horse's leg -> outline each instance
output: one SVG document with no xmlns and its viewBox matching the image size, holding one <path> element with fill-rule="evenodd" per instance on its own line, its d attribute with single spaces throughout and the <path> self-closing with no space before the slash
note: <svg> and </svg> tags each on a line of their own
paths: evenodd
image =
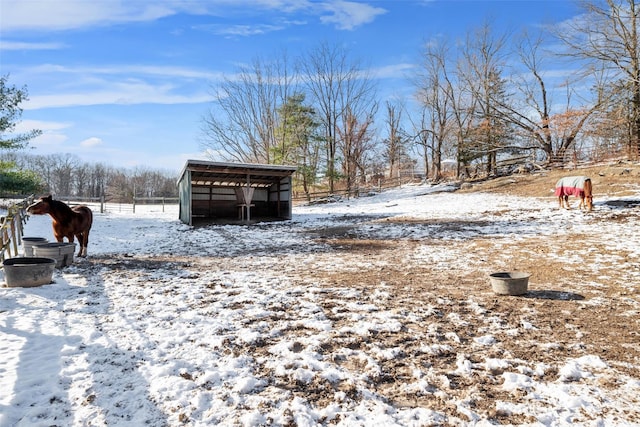
<svg viewBox="0 0 640 427">
<path fill-rule="evenodd" d="M 89 236 L 90 229 L 88 229 L 84 232 L 83 236 L 84 238 L 83 242 L 84 250 L 83 256 L 86 257 L 88 248 Z"/>
<path fill-rule="evenodd" d="M 77 254 L 78 257 L 82 257 L 84 252 L 84 238 L 83 233 L 78 233 L 75 235 L 78 241 L 79 245 L 79 250 Z"/>
<path fill-rule="evenodd" d="M 53 234 L 56 241 L 60 243 L 63 242 L 63 238 L 66 237 L 62 233 L 57 231 L 55 227 L 53 229 Z"/>
<path fill-rule="evenodd" d="M 84 235 L 83 236 L 81 250 L 81 257 L 86 257 L 87 255 L 87 248 L 88 236 L 86 232 L 82 234 Z"/>
<path fill-rule="evenodd" d="M 565 204 L 566 196 L 561 195 L 560 197 L 559 195 L 559 208 L 562 209 L 565 207 L 564 202 Z"/>
<path fill-rule="evenodd" d="M 68 240 L 68 243 L 74 243 L 74 234 L 72 233 L 70 233 L 66 236 Z"/>
<path fill-rule="evenodd" d="M 80 244 L 80 250 L 78 254 L 79 257 L 86 257 L 87 255 L 88 235 L 88 231 L 81 233 L 78 234 L 77 237 Z"/>
<path fill-rule="evenodd" d="M 580 201 L 578 208 L 579 209 L 581 210 L 583 207 L 583 206 L 586 207 L 585 202 L 585 197 L 583 196 L 581 196 Z"/>
</svg>

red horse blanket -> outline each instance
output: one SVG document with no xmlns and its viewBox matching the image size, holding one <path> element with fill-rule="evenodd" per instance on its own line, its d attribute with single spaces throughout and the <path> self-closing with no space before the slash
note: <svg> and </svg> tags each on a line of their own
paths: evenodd
<svg viewBox="0 0 640 427">
<path fill-rule="evenodd" d="M 588 177 L 584 176 L 573 176 L 571 177 L 566 177 L 562 178 L 556 183 L 555 192 L 555 196 L 567 196 L 584 197 L 584 187 L 585 181 L 589 179 Z"/>
</svg>

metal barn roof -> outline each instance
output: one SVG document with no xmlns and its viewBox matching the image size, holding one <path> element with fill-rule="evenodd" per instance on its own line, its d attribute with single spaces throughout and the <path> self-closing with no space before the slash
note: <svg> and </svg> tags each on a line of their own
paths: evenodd
<svg viewBox="0 0 640 427">
<path fill-rule="evenodd" d="M 268 187 L 286 177 L 291 175 L 297 170 L 295 166 L 257 164 L 229 163 L 223 162 L 214 162 L 198 160 L 188 160 L 179 176 L 182 181 L 186 172 L 190 171 L 192 185 L 201 186 L 221 186 L 230 187 L 239 186 Z"/>
</svg>

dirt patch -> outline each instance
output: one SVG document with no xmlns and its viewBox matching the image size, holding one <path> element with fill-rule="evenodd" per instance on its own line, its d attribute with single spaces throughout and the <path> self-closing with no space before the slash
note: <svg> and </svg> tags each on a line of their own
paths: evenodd
<svg viewBox="0 0 640 427">
<path fill-rule="evenodd" d="M 330 346 L 335 347 L 395 349 L 394 357 L 381 361 L 382 371 L 368 374 L 365 361 L 353 361 L 349 368 L 367 374 L 373 388 L 399 406 L 428 407 L 450 415 L 465 418 L 448 403 L 453 396 L 457 400 L 471 399 L 471 407 L 498 423 L 516 424 L 536 421 L 494 410 L 496 401 L 514 401 L 513 395 L 504 391 L 500 376 L 507 367 L 481 367 L 470 383 L 467 377 L 456 375 L 461 353 L 473 364 L 489 358 L 514 360 L 514 366 L 532 371 L 538 366 L 548 366 L 539 380 L 554 381 L 558 379 L 557 361 L 596 354 L 623 373 L 636 378 L 640 376 L 640 346 L 638 288 L 629 283 L 629 269 L 640 270 L 640 260 L 622 250 L 606 260 L 598 258 L 609 250 L 597 237 L 586 235 L 530 238 L 509 248 L 509 264 L 532 274 L 529 293 L 520 297 L 497 296 L 491 292 L 485 266 L 503 263 L 504 248 L 497 249 L 495 240 L 491 238 L 433 243 L 433 250 L 444 244 L 449 252 L 457 244 L 460 255 L 471 250 L 480 256 L 472 270 L 461 273 L 441 262 L 433 265 L 410 262 L 422 242 L 402 241 L 369 241 L 354 239 L 347 230 L 341 230 L 342 238 L 331 232 L 329 243 L 340 250 L 341 262 L 360 263 L 364 254 L 371 268 L 359 264 L 357 271 L 336 270 L 332 272 L 296 271 L 303 279 L 323 283 L 332 288 L 359 289 L 364 296 L 374 296 L 382 290 L 390 296 L 384 299 L 373 298 L 378 310 L 396 311 L 403 318 L 401 331 L 376 333 L 367 341 L 352 342 L 352 337 L 337 338 Z M 416 367 L 429 370 L 432 374 L 428 379 L 435 390 L 442 388 L 442 382 L 446 382 L 447 394 L 409 391 L 403 385 L 412 381 L 412 372 Z M 326 301 L 325 310 L 337 329 L 349 327 L 349 317 L 331 316 L 335 308 L 331 301 Z M 490 331 L 499 342 L 490 355 L 475 343 Z M 602 221 L 639 221 L 637 212 L 602 218 Z M 561 260 L 583 252 L 585 247 L 590 248 L 587 257 L 575 265 Z M 598 269 L 588 268 L 597 263 Z"/>
<path fill-rule="evenodd" d="M 519 372 L 543 382 L 554 383 L 565 374 L 561 370 L 567 361 L 596 354 L 612 369 L 631 378 L 640 378 L 640 309 L 638 284 L 632 279 L 640 277 L 640 258 L 630 250 L 613 246 L 609 239 L 638 238 L 633 236 L 604 236 L 598 232 L 522 237 L 514 245 L 509 238 L 478 234 L 466 239 L 373 239 L 362 234 L 357 226 L 338 219 L 333 226 L 305 231 L 309 237 L 329 249 L 301 254 L 288 252 L 240 257 L 99 257 L 86 261 L 110 274 L 147 275 L 144 287 L 159 279 L 152 275 L 154 269 L 180 270 L 182 277 L 197 277 L 200 271 L 247 271 L 290 280 L 292 287 L 314 288 L 313 300 L 332 329 L 331 337 L 315 343 L 318 331 L 299 321 L 299 307 L 276 301 L 264 307 L 265 317 L 245 321 L 265 323 L 265 330 L 279 329 L 278 341 L 292 343 L 288 349 L 297 355 L 312 346 L 319 359 L 353 373 L 359 382 L 326 379 L 318 376 L 307 382 L 276 374 L 273 367 L 264 367 L 259 376 L 269 379 L 264 389 L 285 390 L 321 408 L 333 403 L 337 394 L 355 402 L 365 401 L 367 394 L 374 393 L 397 408 L 429 408 L 455 420 L 470 421 L 460 403 L 494 424 L 537 423 L 535 418 L 498 408 L 496 401 L 525 406 L 533 404 L 525 389 L 506 390 L 503 374 Z M 498 192 L 527 197 L 550 197 L 557 178 L 578 173 L 592 176 L 596 197 L 625 197 L 638 194 L 639 166 L 619 165 L 576 171 L 557 171 L 500 178 L 474 184 L 460 192 Z M 487 275 L 495 268 L 524 270 L 532 274 L 528 293 L 519 297 L 501 296 L 492 293 Z M 373 224 L 388 220 L 409 227 L 441 227 L 444 232 L 489 227 L 492 221 L 436 220 L 410 217 L 383 219 L 372 216 L 358 219 Z M 640 224 L 640 210 L 632 203 L 618 203 L 613 210 L 597 210 L 587 215 L 593 230 L 613 224 Z M 235 355 L 250 354 L 257 360 L 268 360 L 273 343 L 269 337 L 248 342 L 232 339 L 224 342 L 224 351 Z M 196 303 L 206 312 L 208 303 L 235 291 L 216 282 L 207 287 L 212 291 Z M 622 386 L 613 374 L 597 386 L 614 391 Z M 628 414 L 626 422 L 640 422 L 640 414 Z M 358 331 L 359 319 L 366 319 L 368 331 Z M 236 300 L 239 309 L 246 302 Z M 434 257 L 421 257 L 422 252 Z"/>
<path fill-rule="evenodd" d="M 333 252 L 306 256 L 306 262 L 294 265 L 283 255 L 271 260 L 270 273 L 286 275 L 298 283 L 325 287 L 319 303 L 335 331 L 350 331 L 359 315 L 374 320 L 378 312 L 394 312 L 400 326 L 390 331 L 384 324 L 365 335 L 346 332 L 334 335 L 331 341 L 320 343 L 317 350 L 321 356 L 358 375 L 369 391 L 381 395 L 396 407 L 424 407 L 463 421 L 466 417 L 452 401 L 464 401 L 476 412 L 498 424 L 516 424 L 536 422 L 533 418 L 496 409 L 496 401 L 527 405 L 527 393 L 523 391 L 505 391 L 502 374 L 509 371 L 535 372 L 539 381 L 555 382 L 560 376 L 559 367 L 564 361 L 588 355 L 599 356 L 619 372 L 634 378 L 640 377 L 640 341 L 638 289 L 628 282 L 629 269 L 640 270 L 640 260 L 622 250 L 604 260 L 599 257 L 610 250 L 595 236 L 584 234 L 559 237 L 532 237 L 508 248 L 509 264 L 533 274 L 529 293 L 519 297 L 497 296 L 490 289 L 486 266 L 504 263 L 504 249 L 492 238 L 476 238 L 471 241 L 438 241 L 428 243 L 432 251 L 443 250 L 477 254 L 468 258 L 468 268 L 461 272 L 456 269 L 456 260 L 427 263 L 416 260 L 414 255 L 426 242 L 407 240 L 371 240 L 360 238 L 345 225 L 318 232 L 317 238 L 333 248 Z M 274 380 L 269 386 L 287 390 L 321 407 L 330 404 L 339 391 L 355 401 L 363 399 L 362 388 L 349 382 L 331 382 L 317 378 L 311 383 L 297 382 L 275 376 L 267 369 L 261 374 Z M 211 268 L 238 270 L 238 266 L 232 258 L 195 259 L 189 264 L 173 259 L 173 265 L 196 270 Z M 229 342 L 229 352 L 268 356 L 269 340 L 261 340 L 250 345 Z M 294 343 L 290 351 L 300 352 L 313 332 L 300 325 L 284 331 Z M 603 217 L 602 221 L 640 221 L 638 210 Z M 124 260 L 113 264 L 128 269 L 156 267 L 155 260 L 142 260 L 138 263 Z M 270 320 L 296 322 L 296 308 L 278 308 L 282 314 Z M 577 252 L 583 254 L 585 247 L 591 248 L 580 264 L 560 261 Z M 415 371 L 425 372 L 423 389 L 417 390 L 406 385 L 416 382 Z M 331 257 L 340 257 L 340 266 L 327 270 L 315 269 L 314 264 L 331 264 Z M 464 364 L 472 366 L 472 377 L 458 373 Z M 620 385 L 614 380 L 599 387 L 614 389 Z M 491 359 L 508 361 L 495 366 L 485 363 Z M 488 346 L 482 345 L 487 336 L 496 341 Z M 421 222 L 407 218 L 405 223 L 420 226 Z M 252 269 L 251 262 L 241 268 Z M 598 263 L 597 270 L 587 267 Z M 356 291 L 356 297 L 344 297 Z"/>
<path fill-rule="evenodd" d="M 637 283 L 630 283 L 630 271 L 640 272 L 640 261 L 636 255 L 621 249 L 611 254 L 611 248 L 598 234 L 574 234 L 566 236 L 544 236 L 525 239 L 512 246 L 497 243 L 495 238 L 476 238 L 472 241 L 430 242 L 435 252 L 440 244 L 461 254 L 476 254 L 467 261 L 471 268 L 458 273 L 454 264 L 415 262 L 415 253 L 425 242 L 402 240 L 379 241 L 360 239 L 346 226 L 328 229 L 321 237 L 340 250 L 341 262 L 349 264 L 350 256 L 359 266 L 356 271 L 296 271 L 305 280 L 321 281 L 331 288 L 359 289 L 364 296 L 372 296 L 379 310 L 395 310 L 403 318 L 401 331 L 376 333 L 369 341 L 353 341 L 353 337 L 338 338 L 326 349 L 377 347 L 396 350 L 395 356 L 381 362 L 383 369 L 373 374 L 367 372 L 366 361 L 352 360 L 350 368 L 367 375 L 374 389 L 401 407 L 426 406 L 463 419 L 458 408 L 449 405 L 450 398 L 469 399 L 470 406 L 496 423 L 518 424 L 536 421 L 515 414 L 496 411 L 495 401 L 514 401 L 514 396 L 503 389 L 500 374 L 507 369 L 535 370 L 537 365 L 547 367 L 540 375 L 540 380 L 553 381 L 558 379 L 558 361 L 596 354 L 630 377 L 640 377 L 640 345 L 638 292 Z M 553 197 L 554 183 L 562 176 L 584 174 L 593 177 L 596 204 L 599 197 L 625 197 L 637 194 L 640 166 L 617 165 L 591 168 L 577 171 L 558 171 L 506 177 L 476 183 L 460 192 L 496 192 L 527 197 Z M 490 291 L 486 266 L 505 264 L 505 250 L 509 266 L 532 273 L 530 291 L 522 297 L 499 297 Z M 640 214 L 634 201 L 613 201 L 608 203 L 623 210 L 594 215 L 594 229 L 601 223 L 640 223 Z M 470 383 L 467 377 L 456 375 L 462 353 L 473 365 L 489 358 L 514 360 L 510 367 L 480 367 Z M 471 224 L 464 221 L 434 221 L 407 217 L 392 219 L 410 226 L 442 226 L 450 230 L 463 229 Z M 412 372 L 417 366 L 433 373 L 426 379 L 434 390 L 408 391 L 403 385 L 412 381 Z M 325 311 L 337 328 L 349 326 L 349 317 L 335 316 L 335 304 L 329 299 L 325 304 Z M 495 354 L 487 354 L 477 343 L 490 329 L 500 344 L 492 347 Z M 375 298 L 382 288 L 389 298 Z M 601 386 L 613 388 L 620 386 L 615 382 Z M 444 395 L 435 391 L 444 387 L 448 392 Z M 362 256 L 366 256 L 367 264 L 361 264 Z"/>
</svg>

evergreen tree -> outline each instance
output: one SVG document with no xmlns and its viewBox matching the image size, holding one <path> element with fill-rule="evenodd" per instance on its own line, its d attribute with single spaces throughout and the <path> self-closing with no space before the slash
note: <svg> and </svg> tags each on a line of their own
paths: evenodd
<svg viewBox="0 0 640 427">
<path fill-rule="evenodd" d="M 40 129 L 21 134 L 13 133 L 22 115 L 20 104 L 28 99 L 28 93 L 26 87 L 20 89 L 8 84 L 8 76 L 0 76 L 0 150 L 17 150 L 26 147 L 29 141 L 41 134 Z M 26 194 L 37 191 L 42 187 L 36 173 L 23 170 L 18 170 L 17 165 L 12 161 L 0 161 L 0 193 Z"/>
<path fill-rule="evenodd" d="M 293 164 L 297 166 L 297 170 L 294 176 L 294 185 L 301 185 L 305 194 L 309 198 L 310 186 L 314 184 L 319 165 L 320 139 L 318 135 L 319 122 L 317 120 L 315 110 L 311 107 L 304 105 L 305 95 L 300 92 L 287 98 L 286 103 L 278 109 L 278 127 L 276 131 L 276 138 L 279 142 L 277 146 L 272 147 L 272 158 L 276 164 Z"/>
</svg>

